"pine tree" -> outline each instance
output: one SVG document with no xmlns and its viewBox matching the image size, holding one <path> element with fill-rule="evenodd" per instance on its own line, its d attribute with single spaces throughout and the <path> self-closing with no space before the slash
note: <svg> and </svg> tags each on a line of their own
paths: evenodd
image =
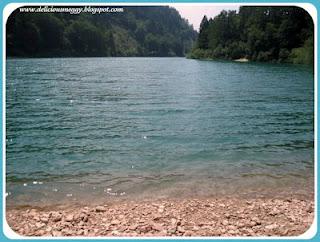
<svg viewBox="0 0 320 242">
<path fill-rule="evenodd" d="M 202 20 L 200 26 L 199 34 L 198 39 L 198 48 L 203 49 L 207 49 L 208 47 L 208 32 L 209 22 L 206 15 L 205 15 Z"/>
</svg>

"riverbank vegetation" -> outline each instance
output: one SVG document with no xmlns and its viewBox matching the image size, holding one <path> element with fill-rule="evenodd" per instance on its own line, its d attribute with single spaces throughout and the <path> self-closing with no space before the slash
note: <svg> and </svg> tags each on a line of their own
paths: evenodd
<svg viewBox="0 0 320 242">
<path fill-rule="evenodd" d="M 185 53 L 189 52 L 195 39 L 197 34 L 184 18 L 183 20 L 176 9 L 165 6 L 143 6 L 135 7 L 124 7 L 123 13 L 103 13 L 94 15 L 90 13 L 73 14 L 65 13 L 24 13 L 19 11 L 19 9 L 12 13 L 7 22 L 6 30 L 7 56 L 24 57 L 68 57 L 111 56 L 185 56 Z"/>
<path fill-rule="evenodd" d="M 313 53 L 314 49 L 313 32 L 314 28 L 312 19 L 306 11 L 298 7 L 255 7 L 243 6 L 237 11 L 223 11 L 213 19 L 208 19 L 205 15 L 201 23 L 197 41 L 193 49 L 189 55 L 190 58 L 203 59 L 212 59 L 217 58 L 235 60 L 233 59 L 245 58 L 254 61 L 282 62 L 306 64 L 313 64 Z"/>
</svg>

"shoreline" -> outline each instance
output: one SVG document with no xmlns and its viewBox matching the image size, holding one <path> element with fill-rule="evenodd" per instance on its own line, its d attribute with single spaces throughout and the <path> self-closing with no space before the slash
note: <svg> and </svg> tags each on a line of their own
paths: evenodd
<svg viewBox="0 0 320 242">
<path fill-rule="evenodd" d="M 267 176 L 253 177 L 249 175 L 247 177 L 226 181 L 225 180 L 219 181 L 213 178 L 199 179 L 188 177 L 189 179 L 183 177 L 172 181 L 170 186 L 163 180 L 154 178 L 154 181 L 147 183 L 144 181 L 139 183 L 133 179 L 126 179 L 113 180 L 113 183 L 91 184 L 78 183 L 80 184 L 57 183 L 41 181 L 34 181 L 33 183 L 13 184 L 6 184 L 6 191 L 8 196 L 6 198 L 6 205 L 8 209 L 16 209 L 20 207 L 58 207 L 61 205 L 65 207 L 79 205 L 79 206 L 96 205 L 107 203 L 120 203 L 128 201 L 168 200 L 204 199 L 217 198 L 219 199 L 227 197 L 241 199 L 284 199 L 293 196 L 298 199 L 314 199 L 309 195 L 314 193 L 314 179 L 312 174 L 309 178 L 301 177 L 279 179 Z M 114 185 L 118 183 L 121 185 Z"/>
<path fill-rule="evenodd" d="M 174 236 L 210 236 L 297 236 L 303 234 L 312 224 L 314 217 L 314 203 L 313 196 L 302 198 L 293 194 L 285 198 L 260 198 L 218 197 L 204 198 L 156 199 L 117 201 L 96 205 L 78 205 L 38 207 L 32 207 L 28 206 L 7 208 L 6 216 L 9 226 L 17 233 L 24 236 L 82 236 L 86 237 L 99 236 L 142 237 L 155 236 L 159 237 Z"/>
</svg>

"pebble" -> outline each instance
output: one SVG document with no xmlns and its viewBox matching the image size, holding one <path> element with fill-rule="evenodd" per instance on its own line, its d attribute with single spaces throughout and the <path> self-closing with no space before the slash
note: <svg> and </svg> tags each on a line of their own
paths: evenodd
<svg viewBox="0 0 320 242">
<path fill-rule="evenodd" d="M 40 220 L 41 222 L 48 223 L 49 219 L 46 215 L 45 217 L 41 217 Z"/>
<path fill-rule="evenodd" d="M 227 226 L 229 224 L 228 220 L 223 220 L 222 223 L 222 225 Z"/>
<path fill-rule="evenodd" d="M 112 220 L 111 223 L 111 225 L 117 225 L 121 223 L 119 220 Z"/>
<path fill-rule="evenodd" d="M 34 236 L 127 236 L 213 236 L 296 236 L 303 233 L 313 221 L 314 203 L 310 201 L 292 200 L 293 201 L 262 199 L 250 199 L 248 205 L 246 200 L 228 199 L 213 199 L 209 200 L 189 199 L 170 201 L 133 201 L 119 202 L 102 206 L 100 205 L 69 209 L 63 209 L 52 211 L 44 211 L 36 209 L 7 209 L 7 220 L 11 228 L 23 235 Z M 279 212 L 280 216 L 274 216 L 272 212 Z M 224 208 L 218 204 L 225 204 Z"/>
<path fill-rule="evenodd" d="M 262 222 L 261 221 L 258 217 L 253 217 L 252 220 L 253 221 L 257 224 L 255 225 L 261 225 Z"/>
<path fill-rule="evenodd" d="M 95 209 L 96 212 L 105 212 L 106 210 L 107 209 L 103 206 L 97 206 Z"/>
<path fill-rule="evenodd" d="M 61 221 L 62 217 L 62 214 L 61 214 L 57 212 L 53 212 L 51 215 L 53 223 L 54 222 L 56 222 Z"/>
<path fill-rule="evenodd" d="M 62 236 L 62 233 L 59 231 L 53 231 L 52 234 L 53 236 L 58 237 Z"/>
<path fill-rule="evenodd" d="M 277 209 L 273 209 L 273 210 L 269 212 L 269 215 L 274 216 L 279 214 L 279 211 Z"/>
<path fill-rule="evenodd" d="M 66 216 L 65 221 L 68 222 L 72 222 L 74 219 L 74 215 L 72 214 L 70 214 Z"/>
<path fill-rule="evenodd" d="M 272 224 L 270 225 L 265 226 L 266 229 L 271 230 L 275 229 L 279 226 L 275 224 Z"/>
<path fill-rule="evenodd" d="M 173 228 L 170 228 L 166 231 L 170 234 L 174 234 L 176 232 L 176 228 L 174 226 Z"/>
<path fill-rule="evenodd" d="M 178 232 L 183 233 L 185 233 L 185 229 L 183 227 L 179 226 L 177 228 Z"/>
<path fill-rule="evenodd" d="M 163 205 L 160 205 L 158 209 L 159 214 L 160 213 L 163 213 L 165 208 Z"/>
<path fill-rule="evenodd" d="M 314 210 L 313 206 L 309 205 L 306 211 L 307 213 L 311 213 L 315 211 Z"/>
<path fill-rule="evenodd" d="M 87 222 L 88 220 L 88 215 L 84 213 L 82 213 L 80 214 L 80 218 L 83 222 Z"/>
<path fill-rule="evenodd" d="M 154 230 L 161 231 L 164 229 L 162 225 L 160 224 L 158 224 L 156 223 L 152 225 L 152 227 Z"/>
<path fill-rule="evenodd" d="M 45 226 L 45 224 L 40 222 L 39 222 L 35 224 L 36 228 L 39 229 Z"/>
</svg>

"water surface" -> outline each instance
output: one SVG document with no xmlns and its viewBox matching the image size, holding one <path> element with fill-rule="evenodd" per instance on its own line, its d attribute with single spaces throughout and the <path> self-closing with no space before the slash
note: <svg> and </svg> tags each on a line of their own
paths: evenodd
<svg viewBox="0 0 320 242">
<path fill-rule="evenodd" d="M 313 71 L 306 67 L 291 65 L 242 63 L 190 60 L 182 58 L 53 58 L 49 59 L 8 59 L 6 63 L 7 78 L 6 83 L 6 156 L 7 190 L 9 203 L 28 204 L 38 202 L 82 201 L 86 198 L 107 199 L 114 197 L 206 195 L 260 191 L 269 188 L 291 188 L 303 191 L 307 185 L 312 186 L 314 155 L 313 141 L 314 95 Z"/>
</svg>

